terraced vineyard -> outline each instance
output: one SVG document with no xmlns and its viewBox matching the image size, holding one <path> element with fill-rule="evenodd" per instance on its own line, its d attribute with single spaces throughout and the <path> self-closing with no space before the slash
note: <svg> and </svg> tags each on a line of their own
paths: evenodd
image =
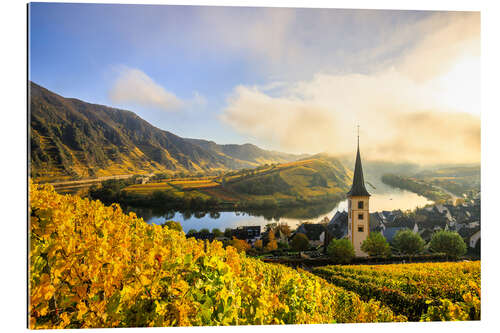
<svg viewBox="0 0 500 333">
<path fill-rule="evenodd" d="M 429 263 L 407 264 L 346 266 L 327 266 L 314 269 L 313 273 L 324 278 L 333 284 L 355 292 L 363 299 L 376 299 L 391 308 L 395 313 L 407 316 L 410 321 L 458 320 L 480 320 L 480 261 L 470 262 Z"/>
<path fill-rule="evenodd" d="M 132 195 L 153 196 L 155 192 L 162 191 L 170 198 L 182 200 L 195 197 L 226 205 L 243 207 L 254 206 L 297 206 L 309 204 L 329 202 L 341 199 L 347 188 L 352 173 L 341 164 L 337 159 L 318 155 L 316 158 L 281 164 L 263 165 L 254 169 L 246 169 L 227 172 L 219 176 L 213 176 L 182 178 L 162 178 L 150 183 L 130 185 L 123 190 Z"/>
<path fill-rule="evenodd" d="M 290 324 L 405 321 L 405 316 L 394 315 L 390 309 L 375 301 L 363 302 L 357 294 L 335 286 L 308 272 L 279 265 L 267 264 L 249 257 L 230 246 L 224 247 L 220 241 L 208 242 L 185 237 L 184 233 L 165 227 L 147 224 L 132 213 L 125 215 L 118 205 L 106 206 L 99 202 L 68 195 L 59 195 L 50 187 L 30 184 L 29 325 L 32 329 L 168 326 L 192 326 Z"/>
</svg>

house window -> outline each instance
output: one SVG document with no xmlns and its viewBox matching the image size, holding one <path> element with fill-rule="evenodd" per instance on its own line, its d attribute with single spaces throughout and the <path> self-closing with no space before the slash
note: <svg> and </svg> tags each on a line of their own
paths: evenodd
<svg viewBox="0 0 500 333">
<path fill-rule="evenodd" d="M 362 201 L 358 201 L 358 209 L 363 209 L 364 207 L 364 202 Z"/>
<path fill-rule="evenodd" d="M 363 232 L 364 231 L 364 227 L 362 226 L 358 226 L 358 232 Z"/>
<path fill-rule="evenodd" d="M 358 218 L 359 220 L 363 220 L 363 214 L 358 214 Z"/>
</svg>

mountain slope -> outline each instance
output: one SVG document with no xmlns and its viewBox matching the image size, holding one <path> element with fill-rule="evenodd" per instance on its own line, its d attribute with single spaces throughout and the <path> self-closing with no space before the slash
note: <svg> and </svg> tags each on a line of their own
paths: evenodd
<svg viewBox="0 0 500 333">
<path fill-rule="evenodd" d="M 338 194 L 342 196 L 348 190 L 352 173 L 334 158 L 327 159 L 319 158 L 314 158 L 299 161 L 281 164 L 259 172 L 248 174 L 242 177 L 227 181 L 226 187 L 235 190 L 240 193 L 244 193 L 256 195 L 274 195 L 277 193 L 298 198 L 307 198 L 324 197 L 329 195 Z"/>
<path fill-rule="evenodd" d="M 228 157 L 232 160 L 230 168 L 234 169 L 251 167 L 255 167 L 263 164 L 280 163 L 284 163 L 294 161 L 300 158 L 306 157 L 308 155 L 296 155 L 273 151 L 268 151 L 248 143 L 240 145 L 236 144 L 225 144 L 223 145 L 210 141 L 198 139 L 185 139 L 190 142 L 206 150 L 218 155 Z"/>
<path fill-rule="evenodd" d="M 352 179 L 352 172 L 343 166 L 337 159 L 330 157 L 325 159 L 319 158 L 269 165 L 262 165 L 256 168 L 230 171 L 219 176 L 205 177 L 201 179 L 166 179 L 160 182 L 152 182 L 144 184 L 135 184 L 125 187 L 122 192 L 112 183 L 107 184 L 105 188 L 92 192 L 91 196 L 104 202 L 116 202 L 129 206 L 160 207 L 164 208 L 168 205 L 173 209 L 181 209 L 186 207 L 210 210 L 232 209 L 292 207 L 337 202 L 345 197 Z"/>
<path fill-rule="evenodd" d="M 156 128 L 132 112 L 62 97 L 30 81 L 30 123 L 31 175 L 38 180 L 63 179 L 134 173 L 145 173 L 163 171 L 195 171 L 240 168 L 253 166 L 260 160 L 279 162 L 283 161 L 281 153 L 268 152 L 254 146 L 263 157 L 253 156 L 248 160 L 243 156 L 233 157 L 230 151 L 219 151 L 212 149 L 204 148 L 201 140 L 185 139 L 169 132 Z M 292 160 L 294 155 L 288 155 L 288 160 Z M 245 149 L 236 149 L 239 153 Z"/>
</svg>

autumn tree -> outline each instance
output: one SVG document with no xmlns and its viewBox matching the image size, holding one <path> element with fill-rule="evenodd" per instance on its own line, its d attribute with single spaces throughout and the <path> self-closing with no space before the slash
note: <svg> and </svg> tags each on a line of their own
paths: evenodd
<svg viewBox="0 0 500 333">
<path fill-rule="evenodd" d="M 262 250 L 263 246 L 262 240 L 258 239 L 260 240 L 255 241 L 254 246 L 254 248 L 260 251 Z"/>
<path fill-rule="evenodd" d="M 288 237 L 291 233 L 291 230 L 288 224 L 284 223 L 279 223 L 281 224 L 278 224 L 276 229 L 280 231 L 285 235 Z"/>
<path fill-rule="evenodd" d="M 237 239 L 236 237 L 233 237 L 233 239 L 229 241 L 229 245 L 237 249 L 239 253 L 240 252 L 245 252 L 251 248 L 251 246 L 244 240 Z"/>
<path fill-rule="evenodd" d="M 278 248 L 276 238 L 275 240 L 275 236 L 274 231 L 270 230 L 268 234 L 268 241 L 265 247 L 265 251 L 269 252 L 272 251 L 276 250 Z"/>
</svg>

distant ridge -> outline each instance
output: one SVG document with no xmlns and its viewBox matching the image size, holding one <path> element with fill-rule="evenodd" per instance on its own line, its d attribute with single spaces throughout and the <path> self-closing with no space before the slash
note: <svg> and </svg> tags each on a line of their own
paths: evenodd
<svg viewBox="0 0 500 333">
<path fill-rule="evenodd" d="M 200 171 L 248 168 L 267 163 L 281 163 L 298 160 L 305 155 L 296 155 L 264 150 L 252 144 L 236 145 L 219 145 L 211 141 L 195 139 L 186 139 L 169 132 L 156 128 L 132 112 L 96 104 L 92 104 L 76 99 L 62 97 L 30 81 L 30 157 L 30 170 L 33 178 L 41 180 L 70 179 L 116 175 L 120 174 L 183 171 L 195 172 Z"/>
</svg>

